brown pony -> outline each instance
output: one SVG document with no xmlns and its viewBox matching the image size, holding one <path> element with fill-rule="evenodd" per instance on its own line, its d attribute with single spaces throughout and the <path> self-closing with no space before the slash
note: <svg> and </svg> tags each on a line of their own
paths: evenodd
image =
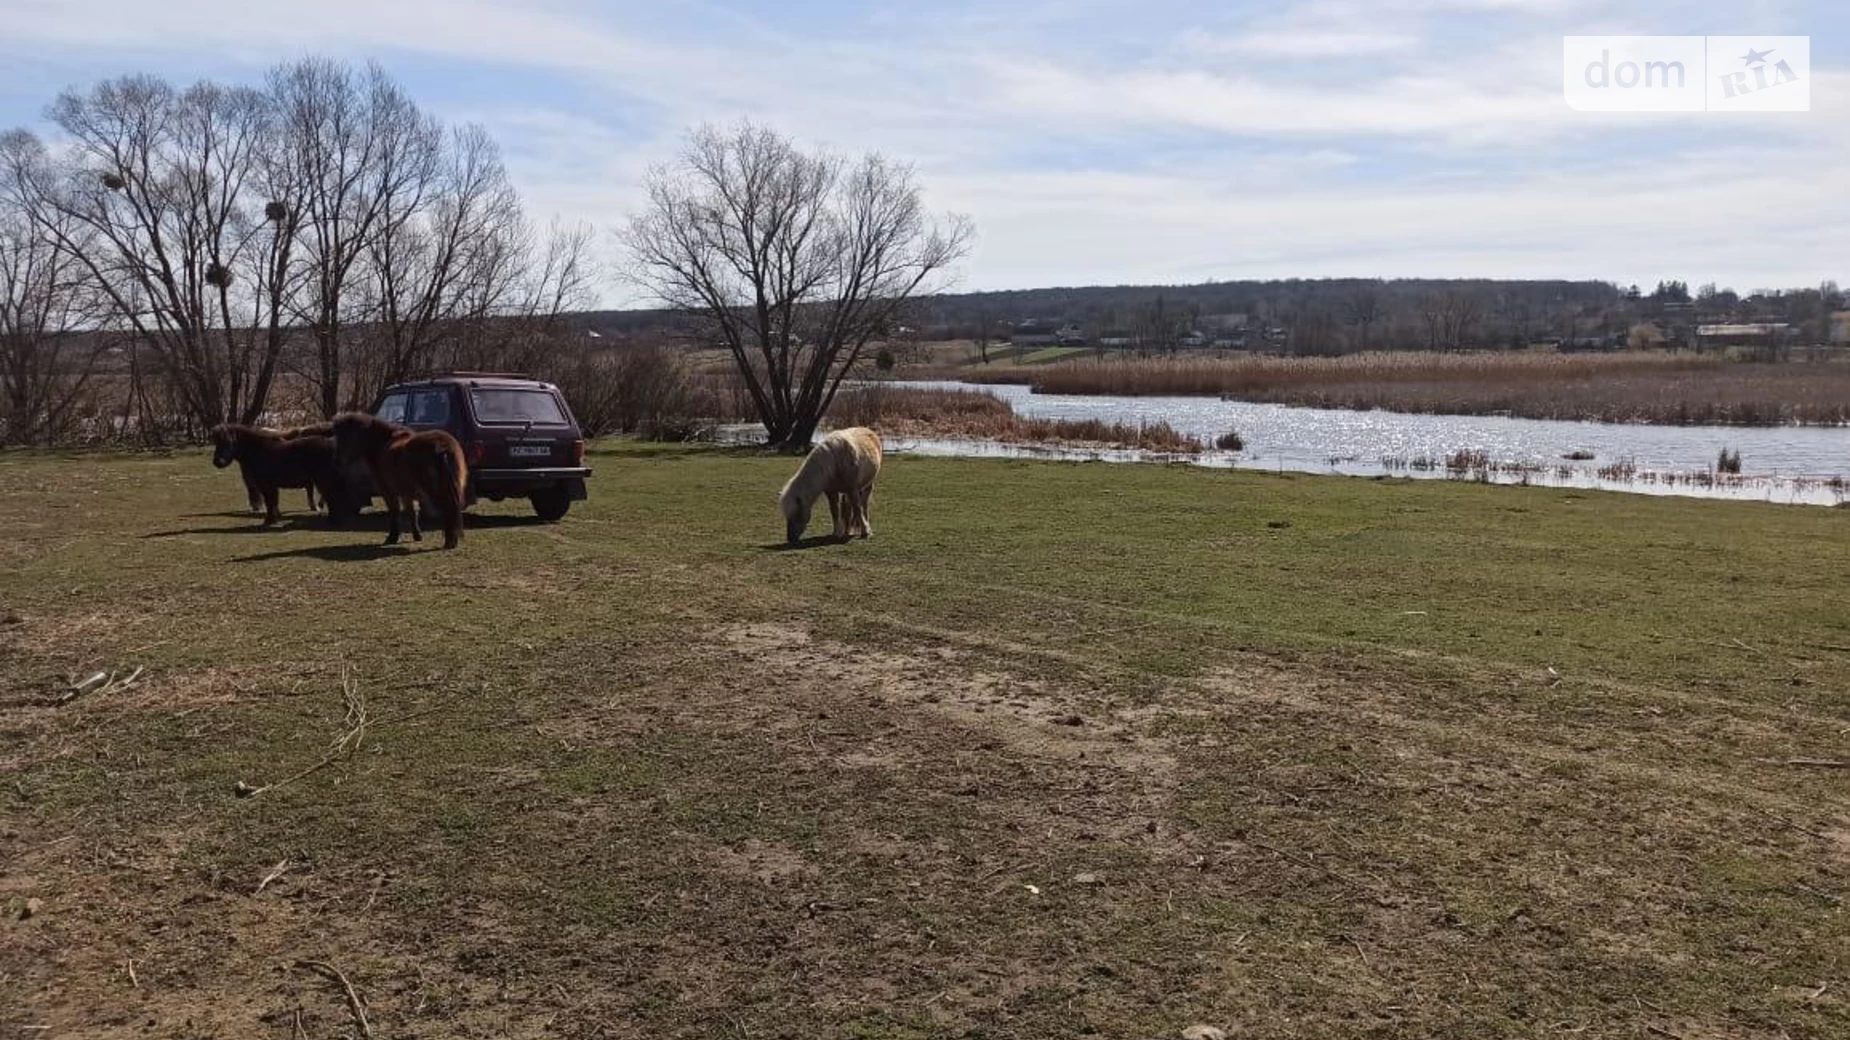
<svg viewBox="0 0 1850 1040">
<path fill-rule="evenodd" d="M 324 422 L 275 432 L 284 440 L 293 440 L 300 437 L 311 436 L 327 438 L 332 436 L 332 424 Z M 261 490 L 246 471 L 244 478 L 251 512 L 255 513 L 263 510 L 263 499 Z M 318 511 L 316 489 L 312 483 L 306 489 L 307 507 L 310 512 Z M 332 503 L 326 501 L 324 496 L 323 504 L 327 505 L 331 513 L 334 507 Z"/>
<path fill-rule="evenodd" d="M 440 430 L 415 432 L 364 413 L 348 412 L 334 418 L 333 431 L 337 457 L 343 464 L 363 459 L 371 475 L 374 488 L 384 500 L 391 519 L 386 545 L 396 544 L 400 537 L 400 508 L 410 511 L 410 529 L 414 541 L 422 541 L 417 503 L 438 514 L 443 524 L 445 549 L 455 548 L 462 538 L 468 469 L 461 444 L 450 434 Z"/>
<path fill-rule="evenodd" d="M 210 431 L 214 445 L 213 465 L 224 469 L 236 461 L 248 492 L 263 502 L 266 526 L 279 522 L 278 491 L 283 488 L 309 488 L 311 510 L 315 490 L 319 489 L 324 500 L 340 493 L 341 483 L 333 439 L 328 437 L 308 435 L 287 439 L 277 432 L 233 424 L 223 424 Z"/>
</svg>

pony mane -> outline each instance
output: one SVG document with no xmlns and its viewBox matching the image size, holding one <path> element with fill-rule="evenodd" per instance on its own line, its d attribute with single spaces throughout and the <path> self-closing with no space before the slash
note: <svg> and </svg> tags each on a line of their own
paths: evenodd
<svg viewBox="0 0 1850 1040">
<path fill-rule="evenodd" d="M 780 507 L 788 514 L 792 506 L 802 502 L 812 501 L 821 494 L 820 484 L 826 471 L 822 455 L 812 449 L 806 456 L 796 472 L 786 482 L 778 495 Z"/>
<path fill-rule="evenodd" d="M 358 411 L 347 411 L 337 414 L 330 422 L 330 426 L 358 426 L 371 428 L 376 427 L 389 427 L 393 425 L 386 422 L 369 413 Z"/>
<path fill-rule="evenodd" d="M 213 427 L 210 433 L 215 440 L 221 436 L 240 444 L 250 440 L 283 440 L 275 431 L 250 426 L 238 423 L 222 423 Z"/>
</svg>

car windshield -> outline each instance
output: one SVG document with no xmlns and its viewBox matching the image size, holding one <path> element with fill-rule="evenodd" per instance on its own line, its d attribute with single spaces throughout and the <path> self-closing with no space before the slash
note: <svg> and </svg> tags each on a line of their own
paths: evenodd
<svg viewBox="0 0 1850 1040">
<path fill-rule="evenodd" d="M 538 389 L 479 388 L 472 391 L 472 404 L 478 421 L 487 424 L 521 424 L 530 422 L 537 425 L 569 425 L 557 399 L 551 391 Z"/>
<path fill-rule="evenodd" d="M 376 411 L 376 417 L 382 420 L 393 423 L 405 423 L 407 407 L 407 395 L 400 393 L 394 393 L 386 396 L 382 401 Z"/>
</svg>

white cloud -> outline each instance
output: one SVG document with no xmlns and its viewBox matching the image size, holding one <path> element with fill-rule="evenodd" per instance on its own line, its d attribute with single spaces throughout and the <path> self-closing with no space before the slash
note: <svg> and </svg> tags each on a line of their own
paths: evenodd
<svg viewBox="0 0 1850 1040">
<path fill-rule="evenodd" d="M 1455 78 L 1403 74 L 1373 82 L 1305 86 L 1257 75 L 1225 75 L 1199 70 L 1173 71 L 1148 70 L 1101 74 L 1081 72 L 1046 63 L 1035 65 L 1017 64 L 997 69 L 1002 101 L 1027 115 L 1097 123 L 1125 123 L 1149 126 L 1175 125 L 1242 135 L 1368 135 L 1372 136 L 1445 135 L 1476 139 L 1531 137 L 1540 128 L 1568 124 L 1575 115 L 1560 99 L 1558 81 L 1552 90 L 1533 86 L 1498 89 Z"/>
<path fill-rule="evenodd" d="M 1319 30 L 1290 31 L 1286 30 L 1258 31 L 1235 34 L 1216 33 L 1196 28 L 1185 31 L 1178 41 L 1181 49 L 1187 53 L 1207 55 L 1235 55 L 1265 59 L 1348 57 L 1406 50 L 1419 43 L 1419 36 L 1402 32 Z"/>
<path fill-rule="evenodd" d="M 751 116 L 840 151 L 882 150 L 918 165 L 933 205 L 971 214 L 981 235 L 965 277 L 971 287 L 1247 276 L 1402 274 L 1598 276 L 1652 281 L 1664 273 L 1758 285 L 1839 276 L 1841 189 L 1850 172 L 1838 134 L 1850 77 L 1820 71 L 1810 118 L 1710 125 L 1713 139 L 1754 134 L 1758 150 L 1691 153 L 1692 124 L 1644 117 L 1600 118 L 1570 111 L 1559 96 L 1559 34 L 1565 24 L 1595 32 L 1674 17 L 1668 1 L 1626 5 L 1505 0 L 1314 0 L 1228 16 L 1214 25 L 1163 24 L 1161 6 L 1120 0 L 952 13 L 897 7 L 814 34 L 751 17 L 662 5 L 625 13 L 601 4 L 504 0 L 334 0 L 251 3 L 231 14 L 217 1 L 11 0 L 0 56 L 32 54 L 34 68 L 135 66 L 141 54 L 212 61 L 229 52 L 256 66 L 309 52 L 454 63 L 458 78 L 491 64 L 505 77 L 531 70 L 581 89 L 487 105 L 428 94 L 422 100 L 448 117 L 480 120 L 505 144 L 510 169 L 540 220 L 559 215 L 612 228 L 638 200 L 642 170 L 672 154 L 689 124 Z M 621 124 L 601 115 L 605 100 L 623 103 Z"/>
</svg>

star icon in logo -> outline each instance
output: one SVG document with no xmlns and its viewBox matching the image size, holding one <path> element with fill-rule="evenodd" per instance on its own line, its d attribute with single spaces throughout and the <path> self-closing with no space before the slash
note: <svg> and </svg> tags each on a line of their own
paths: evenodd
<svg viewBox="0 0 1850 1040">
<path fill-rule="evenodd" d="M 1773 48 L 1765 51 L 1757 51 L 1751 48 L 1741 59 L 1748 66 L 1764 63 L 1768 54 L 1772 53 Z"/>
</svg>

